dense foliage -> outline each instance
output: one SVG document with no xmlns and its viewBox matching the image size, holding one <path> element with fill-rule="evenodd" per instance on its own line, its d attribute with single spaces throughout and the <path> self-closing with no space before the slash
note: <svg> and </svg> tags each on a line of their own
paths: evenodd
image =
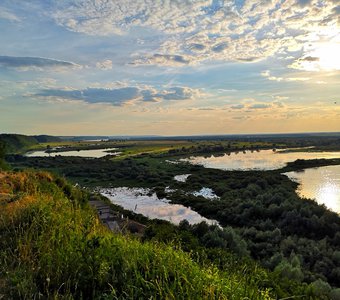
<svg viewBox="0 0 340 300">
<path fill-rule="evenodd" d="M 318 280 L 322 280 L 334 286 L 339 287 L 340 277 L 340 263 L 339 259 L 340 239 L 340 217 L 335 213 L 330 211 L 311 200 L 302 200 L 295 193 L 296 185 L 285 176 L 275 172 L 220 172 L 216 170 L 204 170 L 189 177 L 187 183 L 183 184 L 181 189 L 167 196 L 175 202 L 189 206 L 203 215 L 209 218 L 218 220 L 222 226 L 232 226 L 242 237 L 247 244 L 252 257 L 262 262 L 264 266 L 281 273 L 285 277 L 300 281 L 312 282 Z M 189 186 L 196 190 L 204 186 L 210 187 L 220 196 L 220 200 L 208 200 L 202 197 L 194 197 L 179 191 L 184 190 Z"/>
<path fill-rule="evenodd" d="M 8 153 L 14 153 L 21 152 L 28 149 L 30 147 L 39 143 L 46 142 L 54 142 L 59 141 L 61 140 L 57 137 L 50 136 L 44 135 L 30 136 L 18 134 L 0 134 L 0 142 L 5 144 L 6 145 L 6 149 Z"/>
<path fill-rule="evenodd" d="M 6 146 L 4 142 L 0 141 L 0 170 L 8 168 L 7 167 L 7 165 L 5 161 L 6 150 Z"/>
</svg>

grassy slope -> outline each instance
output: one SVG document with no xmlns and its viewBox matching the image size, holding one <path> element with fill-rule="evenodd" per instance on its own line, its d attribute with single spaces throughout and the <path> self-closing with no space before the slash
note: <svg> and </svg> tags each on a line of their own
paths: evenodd
<svg viewBox="0 0 340 300">
<path fill-rule="evenodd" d="M 23 172 L 17 173 L 9 173 L 1 172 L 0 180 L 0 298 L 10 299 L 43 297 L 65 299 L 79 298 L 160 299 L 241 299 L 246 296 L 252 299 L 270 299 L 269 291 L 259 286 L 266 281 L 267 273 L 260 268 L 256 273 L 241 277 L 242 272 L 231 270 L 221 271 L 211 264 L 194 262 L 190 255 L 173 246 L 148 242 L 142 243 L 134 238 L 111 233 L 99 223 L 92 209 L 88 207 L 84 200 L 85 195 L 59 179 L 55 180 L 47 173 L 40 172 L 36 173 Z"/>
<path fill-rule="evenodd" d="M 6 152 L 9 153 L 23 153 L 32 148 L 38 147 L 39 143 L 55 143 L 60 142 L 60 139 L 57 137 L 45 135 L 30 136 L 18 134 L 0 134 L 0 142 L 1 142 L 6 144 Z"/>
<path fill-rule="evenodd" d="M 0 141 L 4 142 L 6 145 L 6 151 L 9 153 L 15 153 L 28 148 L 38 143 L 38 142 L 34 137 L 30 136 L 15 134 L 0 134 Z"/>
</svg>

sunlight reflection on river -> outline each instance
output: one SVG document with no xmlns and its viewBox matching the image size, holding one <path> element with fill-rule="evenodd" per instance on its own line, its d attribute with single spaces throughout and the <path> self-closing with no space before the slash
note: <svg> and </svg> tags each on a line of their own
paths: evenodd
<svg viewBox="0 0 340 300">
<path fill-rule="evenodd" d="M 216 156 L 212 155 L 208 157 L 198 156 L 180 160 L 185 161 L 195 164 L 205 166 L 203 167 L 227 170 L 272 170 L 284 167 L 287 162 L 292 162 L 298 159 L 319 159 L 324 158 L 328 159 L 335 158 L 340 158 L 340 152 L 284 152 L 269 150 L 263 150 L 259 151 L 254 151 L 234 152 L 226 154 L 222 156 Z"/>
<path fill-rule="evenodd" d="M 335 166 L 329 166 L 310 169 L 306 169 L 302 171 L 297 172 L 293 172 L 283 173 L 291 179 L 300 183 L 298 190 L 298 194 L 302 197 L 314 199 L 320 204 L 323 204 L 330 209 L 340 214 L 340 166 L 339 165 Z"/>
</svg>

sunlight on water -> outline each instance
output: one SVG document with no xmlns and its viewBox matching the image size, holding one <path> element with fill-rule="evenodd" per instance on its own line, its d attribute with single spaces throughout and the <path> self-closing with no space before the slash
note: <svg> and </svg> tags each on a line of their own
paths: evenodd
<svg viewBox="0 0 340 300">
<path fill-rule="evenodd" d="M 330 209 L 340 214 L 340 166 L 325 166 L 327 167 L 322 167 L 304 170 L 299 172 L 291 172 L 285 173 L 289 178 L 300 183 L 298 190 L 298 194 L 302 197 L 314 199 L 320 204 L 323 204 Z"/>
<path fill-rule="evenodd" d="M 281 168 L 285 166 L 287 162 L 292 162 L 298 159 L 318 159 L 325 158 L 329 159 L 334 158 L 340 158 L 340 152 L 278 152 L 280 151 L 275 152 L 271 150 L 264 150 L 257 152 L 245 151 L 229 153 L 222 156 L 216 156 L 212 155 L 208 157 L 199 156 L 180 160 L 189 162 L 193 164 L 201 165 L 205 167 L 226 170 L 272 170 Z"/>
</svg>

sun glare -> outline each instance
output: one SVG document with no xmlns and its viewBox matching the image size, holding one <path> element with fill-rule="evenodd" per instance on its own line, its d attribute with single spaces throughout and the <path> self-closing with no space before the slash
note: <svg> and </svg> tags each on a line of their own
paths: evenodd
<svg viewBox="0 0 340 300">
<path fill-rule="evenodd" d="M 319 189 L 317 195 L 318 193 L 318 198 L 320 199 L 320 203 L 324 204 L 329 208 L 334 211 L 338 211 L 339 207 L 338 198 L 339 200 L 339 189 L 337 185 L 333 183 L 328 182 Z"/>
<path fill-rule="evenodd" d="M 340 43 L 324 43 L 326 44 L 321 44 L 317 46 L 314 53 L 311 54 L 316 57 L 319 59 L 315 61 L 319 70 L 324 70 L 328 71 L 333 70 L 340 70 Z"/>
<path fill-rule="evenodd" d="M 309 49 L 305 53 L 304 57 L 298 60 L 295 66 L 296 68 L 308 71 L 320 71 L 318 72 L 327 71 L 333 71 L 340 70 L 340 42 L 324 42 L 322 43 L 316 43 L 312 45 L 309 45 Z"/>
</svg>

